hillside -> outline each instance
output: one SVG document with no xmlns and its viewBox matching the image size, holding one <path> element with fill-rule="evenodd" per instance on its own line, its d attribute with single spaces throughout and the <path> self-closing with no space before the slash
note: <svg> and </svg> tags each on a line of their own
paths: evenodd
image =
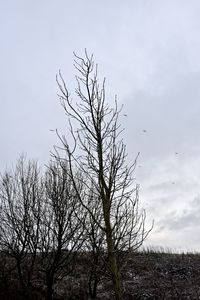
<svg viewBox="0 0 200 300">
<path fill-rule="evenodd" d="M 133 253 L 127 257 L 127 254 L 124 254 L 124 260 L 126 256 L 127 261 L 126 265 L 122 271 L 124 294 L 124 299 L 128 300 L 135 299 L 150 299 L 154 300 L 169 299 L 200 299 L 200 254 L 182 254 L 166 253 L 149 251 L 141 253 Z M 20 287 L 15 269 L 10 259 L 3 260 L 1 256 L 0 281 L 0 299 L 45 299 L 45 289 L 44 278 L 41 272 L 39 272 L 39 265 L 34 276 L 34 288 L 24 289 Z M 74 266 L 74 270 L 73 274 L 67 276 L 55 282 L 54 299 L 90 299 L 88 291 L 88 277 L 89 275 L 87 266 L 89 265 L 88 255 L 84 254 L 77 256 Z M 102 277 L 97 289 L 97 299 L 113 299 L 111 282 L 107 274 L 102 272 Z"/>
</svg>

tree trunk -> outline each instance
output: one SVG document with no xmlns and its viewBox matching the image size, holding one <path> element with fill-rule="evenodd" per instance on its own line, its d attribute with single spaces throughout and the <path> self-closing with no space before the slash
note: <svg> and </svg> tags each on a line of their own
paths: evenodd
<svg viewBox="0 0 200 300">
<path fill-rule="evenodd" d="M 97 293 L 97 289 L 98 281 L 95 275 L 93 275 L 95 276 L 91 275 L 89 281 L 89 294 L 91 298 L 92 299 L 96 299 Z"/>
<path fill-rule="evenodd" d="M 120 274 L 118 269 L 117 262 L 116 252 L 115 251 L 113 241 L 111 223 L 110 225 L 110 220 L 109 216 L 106 216 L 105 220 L 106 230 L 107 249 L 108 253 L 108 259 L 110 267 L 111 274 L 112 278 L 113 286 L 115 294 L 115 299 L 117 300 L 121 300 L 123 299 Z"/>
<path fill-rule="evenodd" d="M 25 285 L 22 272 L 21 265 L 21 259 L 17 259 L 17 267 L 19 280 L 22 287 L 25 288 Z"/>
</svg>

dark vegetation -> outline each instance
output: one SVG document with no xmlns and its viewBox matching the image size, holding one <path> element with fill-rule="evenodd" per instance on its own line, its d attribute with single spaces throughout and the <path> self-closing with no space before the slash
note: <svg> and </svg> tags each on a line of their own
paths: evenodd
<svg viewBox="0 0 200 300">
<path fill-rule="evenodd" d="M 199 299 L 200 295 L 200 254 L 179 254 L 150 251 L 147 252 L 135 252 L 130 254 L 124 253 L 123 255 L 127 262 L 121 271 L 123 283 L 123 295 L 124 299 L 159 299 Z M 13 260 L 8 255 L 1 253 L 0 266 L 0 299 L 45 299 L 45 294 L 46 286 L 44 273 L 40 271 L 39 254 L 33 275 L 32 280 L 33 285 L 28 288 L 23 288 L 20 284 L 16 267 Z M 73 263 L 74 268 L 72 273 L 61 278 L 57 278 L 54 283 L 54 294 L 53 299 L 92 299 L 90 291 L 90 272 L 89 268 L 91 259 L 91 253 L 79 253 Z M 103 271 L 99 273 L 100 279 L 97 288 L 97 295 L 95 299 L 114 299 L 110 275 Z M 22 268 L 23 272 L 27 272 L 25 263 Z M 29 258 L 27 258 L 26 264 L 29 264 Z"/>
</svg>

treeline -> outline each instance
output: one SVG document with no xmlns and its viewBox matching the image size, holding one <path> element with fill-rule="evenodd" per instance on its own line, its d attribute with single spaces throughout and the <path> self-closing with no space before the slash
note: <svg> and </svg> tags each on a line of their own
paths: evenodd
<svg viewBox="0 0 200 300">
<path fill-rule="evenodd" d="M 1 265 L 0 276 L 8 290 L 13 278 L 18 280 L 22 289 L 28 292 L 39 291 L 42 295 L 46 294 L 46 299 L 52 299 L 54 283 L 70 275 L 76 277 L 76 259 L 88 254 L 87 267 L 87 292 L 90 297 L 95 299 L 99 282 L 106 276 L 109 278 L 109 268 L 106 247 L 106 238 L 100 202 L 96 197 L 95 190 L 90 187 L 88 193 L 82 184 L 81 173 L 77 175 L 79 182 L 75 185 L 79 187 L 79 192 L 84 198 L 84 203 L 91 212 L 84 208 L 80 202 L 72 181 L 68 174 L 68 168 L 67 164 L 61 167 L 58 163 L 52 163 L 47 167 L 46 172 L 42 175 L 36 162 L 32 161 L 26 162 L 22 156 L 17 163 L 15 168 L 2 174 L 0 182 L 0 197 L 1 201 L 0 212 L 0 257 Z M 131 213 L 134 214 L 134 219 L 126 220 L 125 228 L 115 228 L 115 247 L 118 251 L 118 262 L 121 268 L 126 261 L 122 251 L 132 251 L 140 246 L 146 234 L 143 227 L 143 220 L 138 211 L 138 197 L 134 203 Z M 121 211 L 117 218 L 124 218 Z"/>
<path fill-rule="evenodd" d="M 24 157 L 21 157 L 14 168 L 2 174 L 0 182 L 0 245 L 2 270 L 0 275 L 8 289 L 11 281 L 7 281 L 13 274 L 17 274 L 18 281 L 23 290 L 30 291 L 37 290 L 49 300 L 54 298 L 54 286 L 57 281 L 66 281 L 69 276 L 76 276 L 76 265 L 80 254 L 88 254 L 90 258 L 87 262 L 87 292 L 90 297 L 95 299 L 97 295 L 97 286 L 106 275 L 112 281 L 115 299 L 123 299 L 121 269 L 126 262 L 125 256 L 134 251 L 143 243 L 149 232 L 145 230 L 145 211 L 138 210 L 138 186 L 134 184 L 134 179 L 132 175 L 136 165 L 136 159 L 131 167 L 126 165 L 126 149 L 122 139 L 118 139 L 122 131 L 118 122 L 119 111 L 116 102 L 114 108 L 110 108 L 105 101 L 105 94 L 104 81 L 101 88 L 97 78 L 97 71 L 92 58 L 85 53 L 85 59 L 75 56 L 75 66 L 78 71 L 76 94 L 80 101 L 73 103 L 61 74 L 56 78 L 61 93 L 60 100 L 69 121 L 71 135 L 74 142 L 73 146 L 68 144 L 67 137 L 57 134 L 62 147 L 55 147 L 51 163 L 46 167 L 46 171 L 42 173 L 34 161 L 25 161 Z"/>
</svg>

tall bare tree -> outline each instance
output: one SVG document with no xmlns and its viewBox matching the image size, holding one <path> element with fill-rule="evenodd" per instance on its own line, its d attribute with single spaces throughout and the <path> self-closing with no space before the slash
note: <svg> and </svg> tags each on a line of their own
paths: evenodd
<svg viewBox="0 0 200 300">
<path fill-rule="evenodd" d="M 119 300 L 123 298 L 123 294 L 120 276 L 119 265 L 117 259 L 117 253 L 119 249 L 135 248 L 135 246 L 141 244 L 148 234 L 144 227 L 145 221 L 145 211 L 139 213 L 136 209 L 138 202 L 138 196 L 133 177 L 133 172 L 136 166 L 137 156 L 132 165 L 128 166 L 126 161 L 127 155 L 125 145 L 120 137 L 122 130 L 118 120 L 121 109 L 118 109 L 116 98 L 114 108 L 111 108 L 106 101 L 105 84 L 105 78 L 101 85 L 98 79 L 97 67 L 94 63 L 93 56 L 89 57 L 86 51 L 84 59 L 75 55 L 75 67 L 78 72 L 78 76 L 76 76 L 77 85 L 76 92 L 77 100 L 75 101 L 71 98 L 65 82 L 61 74 L 57 75 L 57 81 L 60 91 L 60 100 L 66 114 L 68 116 L 71 134 L 75 143 L 70 146 L 66 136 L 62 136 L 57 132 L 62 144 L 61 148 L 55 148 L 55 156 L 61 164 L 67 159 L 69 165 L 70 175 L 82 206 L 88 211 L 92 219 L 106 235 L 106 247 L 111 275 L 116 299 Z M 86 196 L 90 193 L 91 183 L 95 194 L 94 201 L 99 201 L 103 220 L 103 225 L 98 219 L 91 208 L 87 205 Z M 85 196 L 81 193 L 77 187 L 77 177 L 78 169 L 83 174 L 81 181 L 84 186 Z"/>
</svg>

